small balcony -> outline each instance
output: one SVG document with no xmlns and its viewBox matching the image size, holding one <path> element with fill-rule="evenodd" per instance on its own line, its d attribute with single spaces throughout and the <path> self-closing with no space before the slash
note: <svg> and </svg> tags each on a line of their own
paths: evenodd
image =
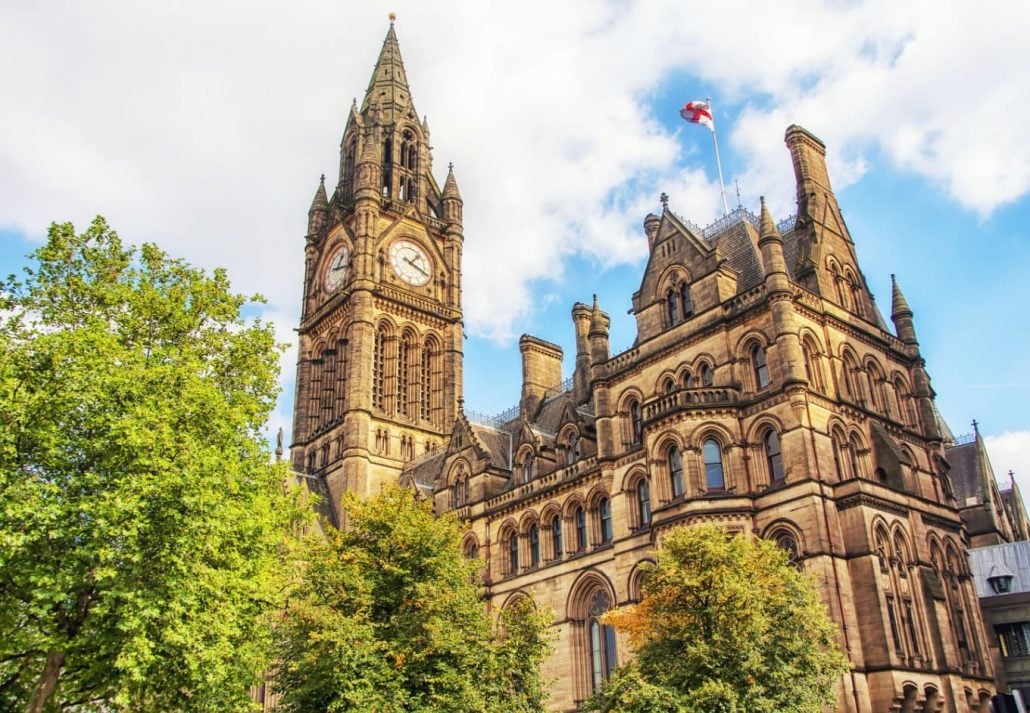
<svg viewBox="0 0 1030 713">
<path fill-rule="evenodd" d="M 645 422 L 650 422 L 680 411 L 700 409 L 721 408 L 737 405 L 740 401 L 740 391 L 736 387 L 702 387 L 684 388 L 658 396 L 644 403 L 643 410 L 643 418 Z"/>
</svg>

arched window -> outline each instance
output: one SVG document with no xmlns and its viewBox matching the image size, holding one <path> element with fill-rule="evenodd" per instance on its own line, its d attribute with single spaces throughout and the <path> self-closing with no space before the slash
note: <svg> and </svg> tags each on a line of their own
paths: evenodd
<svg viewBox="0 0 1030 713">
<path fill-rule="evenodd" d="M 676 385 L 674 380 L 670 377 L 663 381 L 662 389 L 662 393 L 668 394 L 674 392 L 676 389 Z"/>
<path fill-rule="evenodd" d="M 700 379 L 702 387 L 709 387 L 713 385 L 714 381 L 714 374 L 712 368 L 707 364 L 702 364 L 700 371 Z"/>
<path fill-rule="evenodd" d="M 725 484 L 720 445 L 715 439 L 709 438 L 704 441 L 702 449 L 703 458 L 706 477 L 706 486 L 708 490 L 721 490 L 725 488 Z"/>
<path fill-rule="evenodd" d="M 397 372 L 397 412 L 404 416 L 409 416 L 410 375 L 413 352 L 410 335 L 404 335 L 401 340 L 398 349 Z"/>
<path fill-rule="evenodd" d="M 642 419 L 642 414 L 640 402 L 634 399 L 629 403 L 629 409 L 631 428 L 631 445 L 639 445 L 642 441 L 642 432 L 643 428 Z"/>
<path fill-rule="evenodd" d="M 638 522 L 641 527 L 649 525 L 651 521 L 651 511 L 648 481 L 645 478 L 640 480 L 636 490 L 638 514 Z"/>
<path fill-rule="evenodd" d="M 387 336 L 385 326 L 381 325 L 377 331 L 375 336 L 373 362 L 374 370 L 372 387 L 373 391 L 373 404 L 376 409 L 385 410 L 386 406 L 386 398 L 385 389 L 386 385 L 385 372 Z"/>
<path fill-rule="evenodd" d="M 456 507 L 462 507 L 466 502 L 466 485 L 467 481 L 463 475 L 459 475 L 455 481 L 454 492 L 454 503 Z"/>
<path fill-rule="evenodd" d="M 615 632 L 613 628 L 601 622 L 601 617 L 610 609 L 611 605 L 608 595 L 602 588 L 598 588 L 591 597 L 588 613 L 588 628 L 592 691 L 596 691 L 600 688 L 617 666 Z"/>
<path fill-rule="evenodd" d="M 802 345 L 803 356 L 805 365 L 806 377 L 809 381 L 810 387 L 821 393 L 825 393 L 821 369 L 818 360 L 818 352 L 813 346 L 810 340 L 806 339 Z"/>
<path fill-rule="evenodd" d="M 420 372 L 419 416 L 421 420 L 428 421 L 431 419 L 432 389 L 431 383 L 433 362 L 433 354 L 431 350 L 431 343 L 428 339 L 424 344 L 422 354 Z"/>
<path fill-rule="evenodd" d="M 859 454 L 862 449 L 861 443 L 857 435 L 852 435 L 850 440 L 849 455 L 849 463 L 853 477 L 857 478 L 861 476 Z"/>
<path fill-rule="evenodd" d="M 521 483 L 527 483 L 533 478 L 533 471 L 534 457 L 532 451 L 527 451 L 520 466 L 521 476 Z"/>
<path fill-rule="evenodd" d="M 550 523 L 552 551 L 554 560 L 560 558 L 563 554 L 563 543 L 562 520 L 560 514 L 555 514 Z"/>
<path fill-rule="evenodd" d="M 608 543 L 612 541 L 613 537 L 612 516 L 609 498 L 605 497 L 598 502 L 598 511 L 600 522 L 600 531 L 602 543 Z"/>
<path fill-rule="evenodd" d="M 775 532 L 772 538 L 777 547 L 786 552 L 789 563 L 795 566 L 799 565 L 800 549 L 796 539 L 792 533 L 784 529 Z"/>
<path fill-rule="evenodd" d="M 528 534 L 530 553 L 530 567 L 537 567 L 540 563 L 540 545 L 538 524 L 534 523 L 529 527 Z"/>
<path fill-rule="evenodd" d="M 469 543 L 466 549 L 466 558 L 470 560 L 478 559 L 478 546 L 474 541 Z"/>
<path fill-rule="evenodd" d="M 688 284 L 685 282 L 680 285 L 679 293 L 682 313 L 685 320 L 692 316 L 693 312 L 692 300 L 691 299 Z"/>
<path fill-rule="evenodd" d="M 667 456 L 667 462 L 669 470 L 671 491 L 673 499 L 683 495 L 685 491 L 685 482 L 684 478 L 682 457 L 677 447 L 674 445 L 669 448 Z"/>
<path fill-rule="evenodd" d="M 764 348 L 759 345 L 755 345 L 751 351 L 751 359 L 754 372 L 756 387 L 759 389 L 763 388 L 769 384 L 769 376 Z"/>
<path fill-rule="evenodd" d="M 781 451 L 780 442 L 776 431 L 770 428 L 766 433 L 764 440 L 765 453 L 769 476 L 772 483 L 778 483 L 784 481 L 784 472 Z"/>
<path fill-rule="evenodd" d="M 509 574 L 517 574 L 519 567 L 519 552 L 518 533 L 513 531 L 510 534 L 508 538 Z"/>
<path fill-rule="evenodd" d="M 564 446 L 563 453 L 564 465 L 570 465 L 577 461 L 580 457 L 580 453 L 579 434 L 575 431 L 571 431 L 568 435 Z"/>
<path fill-rule="evenodd" d="M 855 378 L 857 371 L 857 366 L 853 358 L 849 353 L 845 353 L 843 357 L 842 369 L 843 385 L 845 395 L 851 400 L 855 402 L 859 401 L 859 395 L 858 384 Z"/>
<path fill-rule="evenodd" d="M 846 449 L 846 445 L 844 436 L 838 429 L 834 429 L 831 434 L 832 448 L 835 470 L 838 480 L 845 480 L 848 476 L 845 470 L 845 462 L 843 454 Z"/>
<path fill-rule="evenodd" d="M 587 528 L 585 512 L 582 506 L 577 506 L 574 513 L 574 519 L 576 531 L 576 542 L 577 552 L 585 551 L 587 547 Z"/>
<path fill-rule="evenodd" d="M 669 321 L 669 326 L 674 326 L 678 320 L 677 294 L 674 290 L 670 289 L 667 294 L 666 301 L 668 321 Z"/>
<path fill-rule="evenodd" d="M 682 388 L 692 388 L 694 385 L 694 380 L 692 374 L 688 371 L 684 371 L 681 376 L 680 381 Z"/>
</svg>

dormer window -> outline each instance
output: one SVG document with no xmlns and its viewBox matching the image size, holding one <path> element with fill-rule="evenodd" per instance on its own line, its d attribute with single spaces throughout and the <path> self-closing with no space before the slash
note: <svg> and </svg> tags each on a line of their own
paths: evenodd
<svg viewBox="0 0 1030 713">
<path fill-rule="evenodd" d="M 520 475 L 522 483 L 527 483 L 533 478 L 533 463 L 534 459 L 532 451 L 526 453 L 520 465 Z"/>
</svg>

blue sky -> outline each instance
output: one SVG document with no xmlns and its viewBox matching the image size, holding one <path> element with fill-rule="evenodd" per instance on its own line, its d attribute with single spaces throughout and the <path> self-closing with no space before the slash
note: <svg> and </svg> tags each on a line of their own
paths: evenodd
<svg viewBox="0 0 1030 713">
<path fill-rule="evenodd" d="M 831 175 L 867 280 L 883 312 L 889 312 L 890 273 L 896 273 L 910 303 L 941 411 L 957 434 L 978 418 L 999 474 L 1014 468 L 1030 489 L 1030 363 L 1025 305 L 1030 304 L 1030 140 L 1023 125 L 1030 114 L 1030 78 L 1023 55 L 1030 13 L 1013 3 L 988 3 L 974 8 L 927 2 L 597 2 L 528 2 L 490 7 L 467 0 L 346 3 L 250 3 L 245 15 L 231 1 L 187 5 L 97 0 L 59 7 L 25 3 L 5 9 L 0 29 L 0 94 L 9 100 L 0 117 L 0 272 L 7 273 L 41 240 L 51 219 L 85 223 L 100 212 L 131 242 L 152 241 L 200 266 L 226 266 L 241 292 L 262 291 L 270 301 L 263 313 L 288 341 L 297 319 L 306 211 L 321 172 L 335 179 L 338 145 L 350 100 L 363 94 L 392 9 L 416 108 L 429 116 L 438 181 L 452 160 L 465 202 L 466 404 L 493 413 L 518 401 L 520 370 L 516 339 L 524 331 L 563 344 L 572 370 L 570 306 L 595 294 L 613 319 L 612 347 L 619 350 L 634 341 L 632 320 L 626 313 L 646 256 L 641 221 L 666 190 L 673 211 L 703 226 L 719 216 L 720 201 L 709 133 L 678 118 L 682 102 L 712 96 L 731 206 L 738 179 L 743 205 L 754 211 L 764 194 L 778 219 L 793 213 L 794 179 L 782 139 L 785 126 L 798 122 L 826 141 Z M 284 355 L 284 395 L 269 428 L 289 427 L 295 352 Z"/>
</svg>

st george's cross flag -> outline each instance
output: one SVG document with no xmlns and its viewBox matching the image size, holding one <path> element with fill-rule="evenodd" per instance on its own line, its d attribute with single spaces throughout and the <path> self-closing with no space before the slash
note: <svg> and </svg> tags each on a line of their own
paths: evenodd
<svg viewBox="0 0 1030 713">
<path fill-rule="evenodd" d="M 709 104 L 707 101 L 691 101 L 684 105 L 680 112 L 682 118 L 691 123 L 703 125 L 714 132 L 714 124 Z"/>
</svg>

